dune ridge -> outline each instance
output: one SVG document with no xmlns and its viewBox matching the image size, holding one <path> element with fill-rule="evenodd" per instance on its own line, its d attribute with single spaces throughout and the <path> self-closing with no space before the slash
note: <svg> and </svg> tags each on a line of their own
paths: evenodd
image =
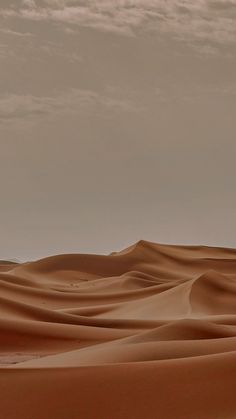
<svg viewBox="0 0 236 419">
<path fill-rule="evenodd" d="M 122 419 L 165 418 L 186 419 L 236 419 L 236 401 L 234 388 L 236 383 L 236 249 L 202 246 L 164 245 L 141 240 L 119 252 L 113 252 L 107 255 L 71 254 L 53 256 L 32 262 L 20 263 L 0 260 L 0 387 L 1 417 L 5 419 Z"/>
</svg>

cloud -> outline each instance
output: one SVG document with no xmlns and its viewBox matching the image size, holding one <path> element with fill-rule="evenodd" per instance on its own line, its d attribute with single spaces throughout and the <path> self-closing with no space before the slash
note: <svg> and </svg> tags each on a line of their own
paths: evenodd
<svg viewBox="0 0 236 419">
<path fill-rule="evenodd" d="M 23 6 L 29 7 L 33 8 L 36 7 L 36 3 L 35 0 L 23 0 L 22 3 Z"/>
<path fill-rule="evenodd" d="M 68 25 L 83 27 L 88 27 L 104 31 L 112 32 L 125 35 L 134 35 L 141 30 L 148 30 L 155 31 L 160 34 L 167 33 L 182 41 L 192 39 L 205 40 L 222 44 L 236 42 L 236 0 L 86 0 L 78 2 L 78 0 L 24 0 L 19 7 L 4 9 L 0 9 L 0 15 L 7 17 L 15 17 L 32 20 L 55 22 L 59 22 Z"/>
<path fill-rule="evenodd" d="M 28 32 L 21 32 L 5 28 L 0 28 L 0 32 L 6 35 L 14 36 L 19 37 L 29 37 L 33 36 L 33 34 Z"/>
<path fill-rule="evenodd" d="M 71 89 L 70 90 L 58 93 L 53 96 L 36 96 L 27 94 L 23 95 L 15 94 L 7 94 L 0 96 L 0 122 L 5 122 L 15 120 L 30 119 L 43 116 L 62 113 L 77 113 L 83 110 L 93 110 L 96 114 L 106 109 L 106 112 L 112 111 L 131 112 L 137 111 L 138 107 L 130 101 L 118 99 L 87 90 Z"/>
<path fill-rule="evenodd" d="M 223 0 L 216 0 L 214 1 L 210 1 L 209 3 L 209 7 L 216 10 L 227 11 L 227 10 L 230 11 L 234 10 L 236 7 L 236 1 L 234 0 L 227 0 L 229 1 Z"/>
</svg>

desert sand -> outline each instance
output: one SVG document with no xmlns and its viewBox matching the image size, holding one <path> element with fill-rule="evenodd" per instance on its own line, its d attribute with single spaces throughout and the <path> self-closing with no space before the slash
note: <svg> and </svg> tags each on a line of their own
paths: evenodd
<svg viewBox="0 0 236 419">
<path fill-rule="evenodd" d="M 114 252 L 108 255 L 68 254 L 50 257 L 33 262 L 19 264 L 0 261 L 0 419 L 7 419 L 218 419 L 236 419 L 236 250 L 216 247 L 162 245 L 141 240 L 120 252 Z"/>
</svg>

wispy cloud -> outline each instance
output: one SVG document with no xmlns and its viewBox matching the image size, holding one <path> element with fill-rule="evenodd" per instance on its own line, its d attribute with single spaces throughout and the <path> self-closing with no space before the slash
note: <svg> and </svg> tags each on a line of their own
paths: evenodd
<svg viewBox="0 0 236 419">
<path fill-rule="evenodd" d="M 149 30 L 156 31 L 161 34 L 167 33 L 180 40 L 194 39 L 201 40 L 206 40 L 222 44 L 225 43 L 231 43 L 236 41 L 236 0 L 88 0 L 79 2 L 74 0 L 24 0 L 19 7 L 4 9 L 0 9 L 0 15 L 7 17 L 12 16 L 32 20 L 44 20 L 64 23 L 68 25 L 77 25 L 81 27 L 88 27 L 111 32 L 127 35 L 134 35 L 140 30 Z"/>
<path fill-rule="evenodd" d="M 96 113 L 98 113 L 105 109 L 106 111 L 133 112 L 138 110 L 138 106 L 127 100 L 122 100 L 87 90 L 71 89 L 70 90 L 58 93 L 53 96 L 42 96 L 11 94 L 7 94 L 0 96 L 0 122 L 5 122 L 15 120 L 27 120 L 42 116 L 53 115 L 61 113 L 77 113 L 83 110 L 92 110 Z"/>
<path fill-rule="evenodd" d="M 6 28 L 0 28 L 0 32 L 6 35 L 20 37 L 29 37 L 33 36 L 33 34 L 29 32 L 21 32 L 13 30 Z"/>
</svg>

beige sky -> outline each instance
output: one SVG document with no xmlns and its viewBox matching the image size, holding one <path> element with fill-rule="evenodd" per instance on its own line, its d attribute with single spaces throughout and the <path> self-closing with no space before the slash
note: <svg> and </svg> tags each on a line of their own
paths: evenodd
<svg viewBox="0 0 236 419">
<path fill-rule="evenodd" d="M 0 140 L 1 150 L 0 183 L 1 190 L 0 211 L 1 234 L 0 258 L 30 259 L 63 252 L 78 252 L 105 253 L 120 249 L 139 239 L 170 243 L 197 243 L 236 247 L 236 195 L 235 191 L 236 121 L 236 0 L 24 0 L 0 0 Z"/>
</svg>

